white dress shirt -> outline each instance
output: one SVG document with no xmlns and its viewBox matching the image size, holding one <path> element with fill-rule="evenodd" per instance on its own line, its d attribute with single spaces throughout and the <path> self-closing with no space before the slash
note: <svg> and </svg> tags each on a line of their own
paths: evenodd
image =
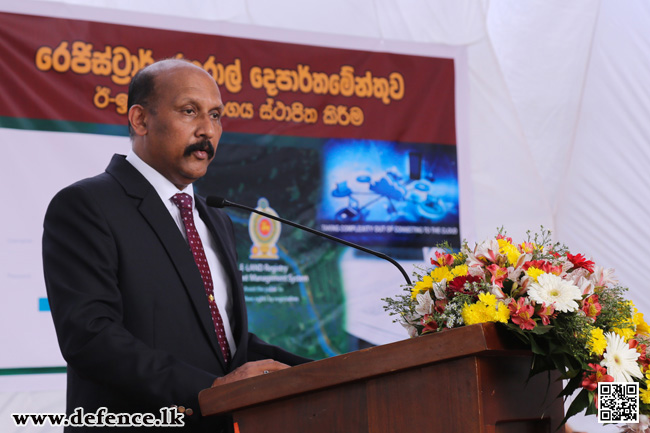
<svg viewBox="0 0 650 433">
<path fill-rule="evenodd" d="M 147 180 L 154 188 L 167 208 L 186 241 L 187 237 L 185 226 L 182 221 L 180 209 L 170 200 L 176 193 L 186 193 L 192 197 L 194 223 L 202 242 L 213 282 L 214 290 L 213 294 L 223 321 L 226 337 L 229 344 L 232 356 L 234 356 L 236 350 L 232 328 L 231 319 L 233 315 L 230 281 L 221 262 L 214 238 L 203 221 L 200 217 L 196 208 L 192 184 L 181 191 L 165 177 L 138 157 L 134 152 L 130 151 L 126 158 Z"/>
</svg>

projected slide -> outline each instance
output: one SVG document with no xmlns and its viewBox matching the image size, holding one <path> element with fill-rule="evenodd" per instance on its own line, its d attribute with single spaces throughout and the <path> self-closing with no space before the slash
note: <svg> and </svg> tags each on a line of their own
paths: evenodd
<svg viewBox="0 0 650 433">
<path fill-rule="evenodd" d="M 433 245 L 445 239 L 457 247 L 458 229 L 458 183 L 455 146 L 395 143 L 372 140 L 353 140 L 337 139 L 326 142 L 322 150 L 324 185 L 318 216 L 321 230 L 331 234 L 368 245 L 410 247 Z"/>
</svg>

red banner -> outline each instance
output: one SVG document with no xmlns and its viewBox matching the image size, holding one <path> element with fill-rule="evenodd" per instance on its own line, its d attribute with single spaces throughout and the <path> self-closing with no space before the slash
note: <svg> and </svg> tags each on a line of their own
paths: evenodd
<svg viewBox="0 0 650 433">
<path fill-rule="evenodd" d="M 11 118 L 119 125 L 126 125 L 126 92 L 132 76 L 140 69 L 156 60 L 173 57 L 182 57 L 191 60 L 213 75 L 220 87 L 225 105 L 224 129 L 230 132 L 288 135 L 308 137 L 361 138 L 425 143 L 456 144 L 454 97 L 454 63 L 452 59 L 436 58 L 310 46 L 83 21 L 0 13 L 0 69 L 3 75 L 0 96 L 0 118 Z"/>
</svg>

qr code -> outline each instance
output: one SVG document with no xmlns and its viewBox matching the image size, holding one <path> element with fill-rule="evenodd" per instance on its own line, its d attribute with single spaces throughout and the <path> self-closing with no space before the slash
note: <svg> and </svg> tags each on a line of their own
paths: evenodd
<svg viewBox="0 0 650 433">
<path fill-rule="evenodd" d="M 631 423 L 639 423 L 639 384 L 635 382 L 598 382 L 598 423 L 616 423 L 620 422 Z"/>
</svg>

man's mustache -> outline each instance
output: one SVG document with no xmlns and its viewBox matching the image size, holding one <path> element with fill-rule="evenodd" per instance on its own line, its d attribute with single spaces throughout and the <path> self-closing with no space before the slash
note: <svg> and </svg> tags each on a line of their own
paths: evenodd
<svg viewBox="0 0 650 433">
<path fill-rule="evenodd" d="M 209 140 L 204 140 L 187 146 L 184 152 L 184 156 L 189 156 L 195 151 L 204 151 L 208 154 L 209 160 L 213 157 L 215 153 L 214 147 Z"/>
</svg>

